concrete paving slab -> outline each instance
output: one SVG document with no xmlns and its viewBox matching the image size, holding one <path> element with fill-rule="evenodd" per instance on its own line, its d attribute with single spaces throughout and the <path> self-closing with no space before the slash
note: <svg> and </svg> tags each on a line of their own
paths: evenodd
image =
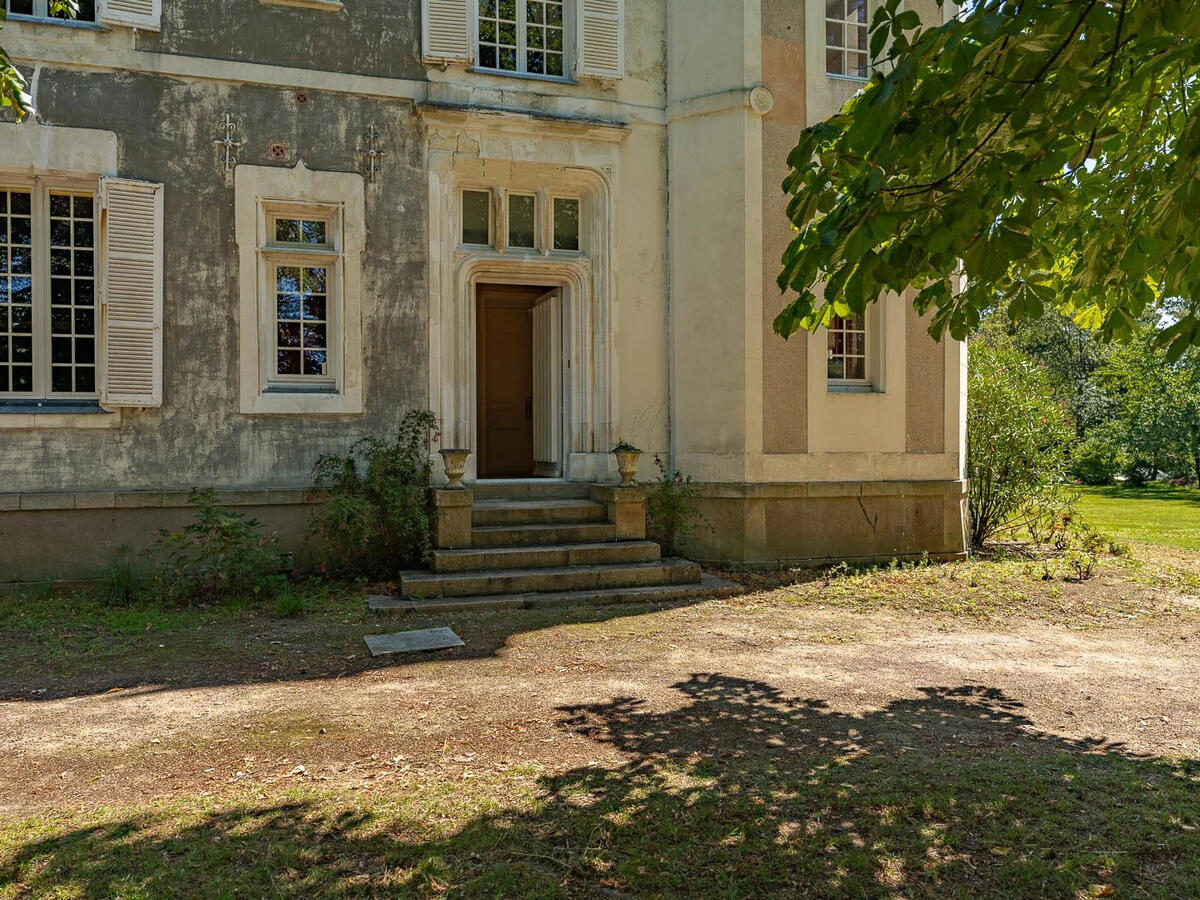
<svg viewBox="0 0 1200 900">
<path fill-rule="evenodd" d="M 466 645 L 450 627 L 433 628 L 364 636 L 364 640 L 373 656 L 437 650 Z"/>
</svg>

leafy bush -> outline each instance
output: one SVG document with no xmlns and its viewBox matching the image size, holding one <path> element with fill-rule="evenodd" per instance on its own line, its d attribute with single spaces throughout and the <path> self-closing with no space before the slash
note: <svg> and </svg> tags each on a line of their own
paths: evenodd
<svg viewBox="0 0 1200 900">
<path fill-rule="evenodd" d="M 652 484 L 647 499 L 647 530 L 651 538 L 661 544 L 665 555 L 674 556 L 680 545 L 693 535 L 702 521 L 702 517 L 694 502 L 699 495 L 699 488 L 692 484 L 690 476 L 685 477 L 678 471 L 669 474 L 663 460 L 656 455 L 653 462 L 659 472 L 659 479 Z"/>
<path fill-rule="evenodd" d="M 272 598 L 286 580 L 281 571 L 282 561 L 276 534 L 265 532 L 263 524 L 216 503 L 214 490 L 192 488 L 188 503 L 197 508 L 194 520 L 179 531 L 159 530 L 155 544 L 145 555 L 156 565 L 152 585 L 158 596 L 179 601 L 226 601 L 255 596 L 262 598 Z"/>
<path fill-rule="evenodd" d="M 969 375 L 967 428 L 970 525 L 972 544 L 977 547 L 1002 532 L 1022 530 L 1053 513 L 1063 505 L 1061 485 L 1066 474 L 1066 448 L 1074 435 L 1067 414 L 1056 400 L 1043 368 L 1003 342 L 983 341 L 972 344 Z"/>
<path fill-rule="evenodd" d="M 324 504 L 315 508 L 310 525 L 325 563 L 340 571 L 380 578 L 392 577 L 398 570 L 424 563 L 430 548 L 430 522 L 427 507 L 427 490 L 430 478 L 429 440 L 438 422 L 432 412 L 415 410 L 403 416 L 394 442 L 368 436 L 353 443 L 347 456 L 326 453 L 315 463 L 313 481 L 324 495 Z"/>
<path fill-rule="evenodd" d="M 1122 437 L 1114 423 L 1107 423 L 1090 430 L 1084 439 L 1071 451 L 1071 471 L 1082 483 L 1090 485 L 1103 485 L 1112 484 L 1116 476 L 1128 466 L 1128 459 L 1124 449 Z"/>
</svg>

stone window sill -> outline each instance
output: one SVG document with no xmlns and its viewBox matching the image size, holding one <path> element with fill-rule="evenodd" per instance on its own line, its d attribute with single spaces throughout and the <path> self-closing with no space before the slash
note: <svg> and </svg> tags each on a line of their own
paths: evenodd
<svg viewBox="0 0 1200 900">
<path fill-rule="evenodd" d="M 121 418 L 120 412 L 103 409 L 96 401 L 8 401 L 0 401 L 0 430 L 58 428 L 87 429 L 109 428 L 119 426 Z"/>
<path fill-rule="evenodd" d="M 333 12 L 339 12 L 344 8 L 344 4 L 339 0 L 259 0 L 262 4 L 305 8 Z"/>
</svg>

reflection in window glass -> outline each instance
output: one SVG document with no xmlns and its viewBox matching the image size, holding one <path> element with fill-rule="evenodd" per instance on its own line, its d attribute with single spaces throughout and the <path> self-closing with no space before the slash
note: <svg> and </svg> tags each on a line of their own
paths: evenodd
<svg viewBox="0 0 1200 900">
<path fill-rule="evenodd" d="M 491 244 L 490 229 L 490 208 L 491 196 L 489 191 L 468 191 L 462 193 L 462 243 L 467 244 L 486 246 Z"/>
<path fill-rule="evenodd" d="M 866 323 L 864 314 L 856 314 L 847 319 L 835 315 L 828 328 L 828 378 L 841 381 L 865 381 L 867 376 L 866 371 Z"/>
<path fill-rule="evenodd" d="M 508 243 L 510 247 L 525 248 L 533 248 L 535 244 L 535 197 L 530 195 L 510 194 L 508 198 Z"/>
<path fill-rule="evenodd" d="M 278 218 L 275 223 L 275 241 L 282 243 L 294 243 L 316 245 L 327 244 L 327 227 L 325 221 L 294 218 Z"/>
<path fill-rule="evenodd" d="M 574 198 L 556 198 L 553 203 L 553 235 L 554 249 L 560 250 L 579 251 L 579 200 Z"/>
<path fill-rule="evenodd" d="M 326 269 L 322 267 L 292 266 L 276 266 L 276 305 L 277 315 L 276 374 L 298 376 L 328 376 L 328 343 L 327 286 Z"/>
</svg>

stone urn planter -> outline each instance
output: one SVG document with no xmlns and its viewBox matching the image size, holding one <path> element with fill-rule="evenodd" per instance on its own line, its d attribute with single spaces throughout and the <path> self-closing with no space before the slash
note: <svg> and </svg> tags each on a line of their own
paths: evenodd
<svg viewBox="0 0 1200 900">
<path fill-rule="evenodd" d="M 443 460 L 445 472 L 448 480 L 445 488 L 459 490 L 464 488 L 462 479 L 466 471 L 467 463 L 471 451 L 467 449 L 456 449 L 444 448 L 439 451 Z"/>
<path fill-rule="evenodd" d="M 620 483 L 624 486 L 632 486 L 635 482 L 638 469 L 638 462 L 642 451 L 626 441 L 620 441 L 612 450 L 617 462 L 617 466 L 620 477 Z"/>
</svg>

